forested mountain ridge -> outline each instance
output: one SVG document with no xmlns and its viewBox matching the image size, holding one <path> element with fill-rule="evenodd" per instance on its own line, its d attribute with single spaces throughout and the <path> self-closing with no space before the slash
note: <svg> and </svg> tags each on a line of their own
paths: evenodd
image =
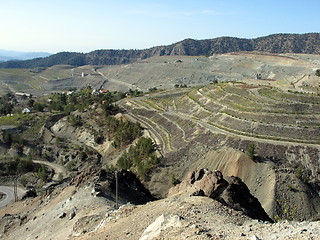
<svg viewBox="0 0 320 240">
<path fill-rule="evenodd" d="M 40 58 L 24 61 L 11 61 L 0 63 L 0 68 L 23 68 L 46 67 L 63 64 L 76 66 L 91 65 L 111 65 L 126 64 L 134 62 L 138 60 L 149 58 L 154 56 L 173 55 L 200 56 L 199 55 L 209 56 L 213 54 L 218 54 L 231 52 L 248 51 L 258 51 L 274 53 L 295 53 L 320 54 L 320 33 L 307 33 L 305 34 L 275 34 L 263 37 L 252 39 L 247 39 L 231 37 L 221 37 L 212 39 L 202 40 L 187 39 L 167 46 L 158 46 L 147 49 L 139 50 L 96 50 L 88 53 L 62 52 L 44 58 Z"/>
</svg>

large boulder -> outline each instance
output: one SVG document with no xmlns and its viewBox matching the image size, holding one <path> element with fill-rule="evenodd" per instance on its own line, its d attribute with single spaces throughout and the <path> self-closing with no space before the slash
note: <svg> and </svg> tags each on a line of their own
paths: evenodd
<svg viewBox="0 0 320 240">
<path fill-rule="evenodd" d="M 207 169 L 199 169 L 188 174 L 187 178 L 179 184 L 169 190 L 168 196 L 180 195 L 201 196 L 206 196 L 219 201 L 219 202 L 236 210 L 244 212 L 247 215 L 255 219 L 272 222 L 272 219 L 270 218 L 262 207 L 258 199 L 253 196 L 244 182 L 238 177 L 233 176 L 224 178 L 220 171 L 215 171 L 213 172 Z"/>
</svg>

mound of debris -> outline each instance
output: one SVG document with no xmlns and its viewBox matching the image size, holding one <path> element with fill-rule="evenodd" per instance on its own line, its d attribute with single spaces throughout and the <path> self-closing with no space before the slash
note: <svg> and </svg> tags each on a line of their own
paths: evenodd
<svg viewBox="0 0 320 240">
<path fill-rule="evenodd" d="M 270 218 L 262 207 L 258 199 L 253 196 L 244 182 L 238 177 L 231 176 L 224 178 L 221 172 L 217 171 L 213 172 L 207 169 L 199 169 L 188 174 L 187 178 L 179 184 L 169 190 L 168 196 L 178 195 L 201 196 L 206 196 L 211 198 L 217 200 L 223 204 L 236 210 L 243 212 L 250 217 L 259 220 L 272 222 L 274 221 Z"/>
<path fill-rule="evenodd" d="M 148 189 L 146 189 L 137 177 L 131 172 L 127 170 L 122 170 L 115 172 L 108 172 L 101 168 L 96 166 L 91 166 L 82 172 L 74 178 L 71 184 L 79 187 L 85 184 L 92 183 L 96 192 L 96 196 L 104 197 L 115 202 L 116 198 L 116 190 L 117 184 L 118 187 L 119 204 L 125 204 L 129 202 L 135 204 L 144 204 L 155 199 L 151 194 Z M 116 182 L 118 180 L 118 184 Z"/>
</svg>

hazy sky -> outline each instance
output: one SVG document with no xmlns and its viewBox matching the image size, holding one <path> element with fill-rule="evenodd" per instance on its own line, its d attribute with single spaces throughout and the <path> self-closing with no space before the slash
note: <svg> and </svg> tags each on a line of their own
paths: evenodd
<svg viewBox="0 0 320 240">
<path fill-rule="evenodd" d="M 205 39 L 223 36 L 230 36 L 246 38 L 252 38 L 277 33 L 297 33 L 320 32 L 320 0 L 257 0 L 253 1 L 245 0 L 163 0 L 159 1 L 135 0 L 39 0 L 0 0 L 0 24 L 1 28 L 0 49 L 27 51 L 44 51 L 53 53 L 63 51 L 87 52 L 98 49 L 141 49 L 159 45 L 165 45 L 180 41 L 186 38 Z"/>
</svg>

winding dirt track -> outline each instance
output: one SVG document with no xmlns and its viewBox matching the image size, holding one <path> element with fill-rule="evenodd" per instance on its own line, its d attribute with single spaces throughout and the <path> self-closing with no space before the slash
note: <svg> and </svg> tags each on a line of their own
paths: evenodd
<svg viewBox="0 0 320 240">
<path fill-rule="evenodd" d="M 60 165 L 55 163 L 45 161 L 37 160 L 33 160 L 34 163 L 42 164 L 47 166 L 52 169 L 55 173 L 52 179 L 52 180 L 56 181 L 59 180 L 59 175 L 62 174 L 62 176 L 65 176 L 67 173 L 68 172 L 67 169 Z"/>
<path fill-rule="evenodd" d="M 6 206 L 12 202 L 14 201 L 14 193 L 13 186 L 0 186 L 0 193 L 3 193 L 5 195 L 0 201 L 0 208 Z M 17 189 L 18 199 L 21 199 L 23 195 L 24 195 L 26 191 L 24 189 L 18 188 Z"/>
<path fill-rule="evenodd" d="M 123 85 L 131 89 L 134 89 L 141 90 L 140 88 L 135 85 L 131 84 L 127 82 L 122 81 L 108 78 L 102 73 L 98 71 L 96 72 L 101 75 L 107 82 L 111 82 L 119 85 Z"/>
<path fill-rule="evenodd" d="M 159 147 L 158 150 L 162 156 L 167 150 L 167 148 L 164 140 L 158 132 L 153 128 L 151 124 L 150 124 L 145 120 L 144 120 L 140 117 L 128 112 L 124 115 L 130 120 L 133 120 L 139 122 L 143 128 L 144 127 L 147 130 L 149 134 L 152 139 L 157 145 Z"/>
<path fill-rule="evenodd" d="M 52 179 L 54 181 L 58 181 L 62 173 L 62 176 L 66 176 L 68 172 L 64 167 L 58 164 L 45 161 L 37 160 L 33 160 L 34 163 L 41 164 L 45 165 L 52 169 L 55 173 Z M 2 193 L 5 195 L 0 201 L 0 207 L 3 207 L 9 204 L 14 201 L 14 193 L 13 186 L 0 186 L 0 193 Z M 17 189 L 18 193 L 18 198 L 21 199 L 21 198 L 25 193 L 26 192 L 24 189 L 20 188 Z"/>
</svg>

